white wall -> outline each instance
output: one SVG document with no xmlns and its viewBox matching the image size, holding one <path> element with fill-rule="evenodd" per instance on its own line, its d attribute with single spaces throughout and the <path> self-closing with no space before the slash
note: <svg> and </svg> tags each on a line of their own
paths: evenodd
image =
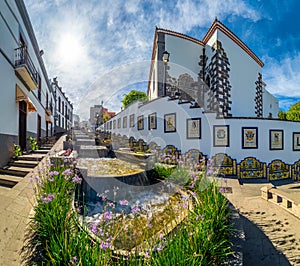
<svg viewBox="0 0 300 266">
<path fill-rule="evenodd" d="M 46 97 L 46 93 L 48 90 L 49 102 L 50 103 L 51 94 L 47 85 L 47 79 L 44 75 L 40 64 L 32 43 L 22 18 L 14 1 L 0 1 L 0 10 L 1 14 L 0 19 L 0 47 L 3 52 L 14 66 L 14 50 L 20 46 L 20 32 L 21 32 L 26 42 L 28 51 L 35 67 L 41 78 L 42 86 L 41 85 L 42 93 L 42 97 L 41 102 L 37 99 L 38 95 L 38 90 L 28 91 L 18 78 L 15 73 L 14 67 L 7 62 L 2 54 L 0 54 L 0 68 L 2 77 L 6 77 L 1 80 L 0 89 L 2 96 L 0 100 L 2 112 L 7 113 L 6 115 L 0 115 L 0 133 L 18 135 L 18 103 L 16 103 L 15 91 L 16 83 L 34 104 L 37 109 L 37 113 L 29 113 L 27 117 L 27 131 L 35 133 L 37 132 L 37 114 L 41 115 L 41 129 L 46 131 L 45 115 Z M 2 123 L 3 119 L 7 122 Z M 10 10 L 8 7 L 9 4 Z"/>
<path fill-rule="evenodd" d="M 265 89 L 263 89 L 263 117 L 269 117 L 270 112 L 271 113 L 273 118 L 278 118 L 278 113 L 280 109 L 279 110 L 278 100 L 271 94 Z"/>
<path fill-rule="evenodd" d="M 191 75 L 196 82 L 199 71 L 200 73 L 200 68 L 199 63 L 200 59 L 199 57 L 202 53 L 203 46 L 194 42 L 186 40 L 187 39 L 180 38 L 166 34 L 165 35 L 165 50 L 170 53 L 169 64 L 170 68 L 168 72 L 173 77 L 177 78 L 182 74 L 187 73 Z"/>
<path fill-rule="evenodd" d="M 269 163 L 275 159 L 280 159 L 287 163 L 291 164 L 300 159 L 300 151 L 293 151 L 292 142 L 293 132 L 299 132 L 300 123 L 280 120 L 254 119 L 238 119 L 234 118 L 228 119 L 217 119 L 214 113 L 203 113 L 201 108 L 190 109 L 188 104 L 178 105 L 176 101 L 169 101 L 164 97 L 140 106 L 137 102 L 118 114 L 112 120 L 116 120 L 120 117 L 123 122 L 123 117 L 127 115 L 127 128 L 118 128 L 110 130 L 111 132 L 129 137 L 133 136 L 136 139 L 142 138 L 148 143 L 154 141 L 163 148 L 167 145 L 174 145 L 184 153 L 190 149 L 197 149 L 210 158 L 215 154 L 222 152 L 226 153 L 239 162 L 249 156 L 253 156 L 263 162 Z M 213 125 L 229 125 L 230 147 L 213 147 Z M 242 127 L 258 127 L 258 149 L 242 149 Z M 201 139 L 187 139 L 186 134 L 186 120 L 189 118 L 197 118 L 201 117 Z M 277 129 L 284 130 L 284 150 L 269 150 L 269 129 Z M 164 115 L 170 113 L 176 113 L 176 124 L 177 130 L 173 133 L 164 133 Z M 157 112 L 157 129 L 153 130 L 148 130 L 148 114 Z M 139 115 L 144 115 L 144 130 L 137 131 L 137 119 Z M 129 114 L 135 114 L 135 127 L 129 128 Z"/>
<path fill-rule="evenodd" d="M 258 74 L 261 73 L 261 68 L 255 60 L 253 59 L 241 48 L 233 41 L 220 31 L 217 31 L 218 39 L 221 43 L 227 55 L 230 65 L 229 79 L 232 87 L 231 90 L 231 98 L 232 102 L 231 107 L 231 111 L 233 116 L 238 116 L 255 117 L 255 105 L 256 87 L 255 83 L 258 78 Z"/>
</svg>

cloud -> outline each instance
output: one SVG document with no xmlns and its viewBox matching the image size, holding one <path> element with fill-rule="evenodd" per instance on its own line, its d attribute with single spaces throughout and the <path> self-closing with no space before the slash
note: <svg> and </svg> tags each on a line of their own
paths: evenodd
<svg viewBox="0 0 300 266">
<path fill-rule="evenodd" d="M 291 55 L 287 54 L 284 58 L 280 60 L 276 60 L 275 58 L 265 57 L 263 59 L 265 66 L 263 70 L 263 78 L 267 85 L 267 90 L 273 94 L 284 95 L 287 97 L 300 97 L 300 71 L 299 73 L 300 65 L 300 53 L 296 53 L 295 55 Z"/>
<path fill-rule="evenodd" d="M 204 28 L 201 32 L 197 31 L 197 38 L 201 39 L 216 16 L 220 19 L 232 16 L 240 16 L 256 22 L 261 16 L 252 8 L 244 2 L 239 0 L 217 1 L 206 0 L 198 1 L 181 0 L 173 1 L 143 1 L 131 0 L 127 1 L 115 0 L 107 1 L 91 0 L 87 1 L 65 0 L 46 1 L 24 0 L 32 21 L 40 47 L 45 53 L 43 57 L 46 65 L 49 77 L 57 77 L 60 84 L 77 110 L 83 98 L 100 78 L 111 73 L 115 69 L 121 69 L 123 65 L 129 71 L 128 65 L 151 59 L 153 37 L 155 25 L 184 33 L 191 31 L 196 28 Z M 68 42 L 64 40 L 65 35 L 76 36 L 76 45 L 70 45 L 70 54 L 73 48 L 74 58 L 68 61 L 66 55 L 61 54 L 60 46 Z M 111 95 L 111 89 L 106 82 L 97 88 L 98 98 L 94 93 L 90 103 L 86 101 L 87 106 L 101 103 L 94 99 L 104 99 L 105 94 Z M 128 84 L 126 79 L 123 83 L 119 78 L 114 85 L 124 89 Z M 143 72 L 149 71 L 149 65 L 143 65 Z"/>
</svg>

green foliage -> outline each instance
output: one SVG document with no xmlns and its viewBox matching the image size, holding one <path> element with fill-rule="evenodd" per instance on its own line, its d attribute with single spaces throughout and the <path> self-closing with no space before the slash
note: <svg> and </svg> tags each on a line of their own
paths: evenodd
<svg viewBox="0 0 300 266">
<path fill-rule="evenodd" d="M 278 118 L 282 120 L 286 120 L 287 119 L 286 116 L 287 115 L 286 112 L 285 112 L 281 110 L 278 112 Z"/>
<path fill-rule="evenodd" d="M 231 243 L 229 239 L 229 234 L 232 230 L 229 221 L 230 212 L 229 211 L 226 198 L 220 193 L 216 185 L 212 183 L 204 190 L 198 191 L 198 195 L 195 199 L 194 209 L 190 213 L 184 224 L 183 224 L 168 238 L 166 247 L 160 252 L 153 254 L 151 265 L 222 265 L 222 263 L 231 252 Z"/>
<path fill-rule="evenodd" d="M 295 121 L 300 121 L 300 102 L 298 102 L 296 103 L 290 107 L 291 108 L 287 111 L 286 115 L 286 119 L 288 120 Z"/>
<path fill-rule="evenodd" d="M 147 100 L 148 98 L 145 92 L 135 90 L 131 90 L 127 95 L 126 93 L 122 101 L 123 108 L 125 108 L 129 105 L 138 100 Z"/>
<path fill-rule="evenodd" d="M 31 149 L 33 151 L 38 150 L 39 149 L 38 144 L 36 140 L 36 139 L 31 136 L 29 136 L 28 139 L 30 143 Z"/>
<path fill-rule="evenodd" d="M 13 153 L 14 151 L 14 156 L 19 157 L 17 156 L 22 156 L 22 152 L 20 146 L 18 144 L 14 144 L 14 148 Z"/>
<path fill-rule="evenodd" d="M 32 228 L 35 234 L 32 243 L 39 250 L 35 261 L 31 260 L 28 265 L 138 265 L 221 265 L 230 253 L 231 246 L 229 235 L 232 229 L 229 220 L 230 214 L 226 199 L 220 192 L 218 187 L 199 172 L 189 175 L 193 184 L 190 188 L 193 195 L 193 209 L 189 209 L 192 199 L 188 196 L 170 197 L 170 201 L 177 203 L 176 209 L 187 213 L 186 220 L 166 236 L 161 235 L 146 241 L 144 250 L 145 256 L 139 256 L 134 252 L 117 259 L 110 248 L 102 248 L 96 237 L 92 239 L 89 233 L 78 226 L 78 214 L 72 210 L 73 197 L 78 179 L 74 173 L 72 164 L 67 161 L 52 161 L 53 165 L 51 169 L 39 169 L 40 177 L 35 177 L 36 185 L 36 204 L 34 208 L 35 213 L 32 219 Z M 144 213 L 140 220 L 138 213 L 134 214 L 131 224 L 125 224 L 126 217 L 122 214 L 117 220 L 111 219 L 107 224 L 104 220 L 99 221 L 99 231 L 112 236 L 112 244 L 116 247 L 121 247 L 126 242 L 133 246 L 139 238 L 137 228 L 144 227 L 143 237 L 154 236 L 155 232 L 150 230 L 165 226 L 166 216 L 172 221 L 178 218 L 178 213 L 174 215 L 168 205 L 163 214 L 155 215 L 151 211 L 151 217 Z M 166 171 L 175 172 L 178 179 L 181 174 L 185 175 L 184 182 L 188 175 L 188 171 L 181 172 L 177 169 L 173 170 L 169 164 L 165 168 L 159 163 L 156 168 L 157 173 L 164 175 Z M 114 229 L 117 233 L 112 234 L 105 229 Z"/>
<path fill-rule="evenodd" d="M 103 115 L 103 123 L 105 123 L 110 119 L 110 115 L 106 112 L 104 112 Z"/>
<path fill-rule="evenodd" d="M 169 177 L 174 171 L 174 166 L 172 165 L 168 165 L 164 164 L 156 163 L 153 169 L 152 170 L 152 174 L 154 178 L 160 178 L 164 179 L 169 178 Z"/>
</svg>

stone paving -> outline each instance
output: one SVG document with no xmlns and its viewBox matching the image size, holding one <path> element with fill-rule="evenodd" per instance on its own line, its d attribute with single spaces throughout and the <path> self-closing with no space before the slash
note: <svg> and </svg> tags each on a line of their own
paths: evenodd
<svg viewBox="0 0 300 266">
<path fill-rule="evenodd" d="M 235 179 L 227 179 L 227 186 L 232 188 L 232 193 L 226 193 L 227 198 L 234 206 L 239 214 L 239 222 L 245 234 L 245 239 L 241 242 L 241 246 L 243 261 L 243 265 L 249 266 L 258 265 L 268 266 L 294 265 L 300 265 L 300 220 L 280 207 L 261 198 L 261 193 L 260 188 L 266 185 L 266 183 L 260 182 L 256 183 L 252 182 L 242 183 Z M 23 178 L 24 179 L 11 189 L 0 187 L 0 266 L 22 265 L 21 253 L 20 252 L 25 242 L 25 234 L 34 201 L 34 192 L 31 184 L 29 180 L 30 174 Z M 55 144 L 51 151 L 59 151 L 63 146 L 64 136 Z M 293 198 L 300 203 L 300 196 L 293 190 Z M 278 186 L 277 189 L 281 189 L 285 191 L 289 191 L 286 186 Z"/>
<path fill-rule="evenodd" d="M 227 179 L 227 186 L 232 187 L 232 193 L 226 194 L 229 201 L 233 204 L 240 214 L 240 219 L 245 235 L 245 240 L 242 247 L 243 257 L 243 265 L 247 265 L 251 266 L 256 265 L 272 266 L 283 265 L 300 265 L 300 219 L 299 219 L 283 209 L 279 206 L 265 200 L 261 198 L 261 193 L 260 188 L 268 183 L 247 183 L 241 184 L 237 179 Z M 287 190 L 287 186 L 282 185 L 282 190 Z M 300 192 L 297 199 L 300 203 Z M 276 187 L 280 190 L 281 186 Z"/>
<path fill-rule="evenodd" d="M 22 259 L 21 250 L 25 242 L 25 234 L 27 231 L 27 227 L 30 220 L 29 218 L 34 204 L 34 191 L 30 178 L 32 174 L 37 174 L 38 166 L 32 172 L 28 174 L 17 184 L 12 188 L 0 187 L 0 262 L 0 266 L 13 266 L 22 265 Z M 61 150 L 62 144 L 65 137 L 63 137 L 52 147 L 51 151 Z M 43 163 L 44 159 L 39 163 Z"/>
</svg>

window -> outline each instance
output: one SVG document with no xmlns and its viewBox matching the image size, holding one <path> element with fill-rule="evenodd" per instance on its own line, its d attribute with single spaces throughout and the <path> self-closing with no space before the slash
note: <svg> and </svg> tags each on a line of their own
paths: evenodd
<svg viewBox="0 0 300 266">
<path fill-rule="evenodd" d="M 58 111 L 61 112 L 61 98 L 59 96 L 58 101 Z"/>
</svg>

